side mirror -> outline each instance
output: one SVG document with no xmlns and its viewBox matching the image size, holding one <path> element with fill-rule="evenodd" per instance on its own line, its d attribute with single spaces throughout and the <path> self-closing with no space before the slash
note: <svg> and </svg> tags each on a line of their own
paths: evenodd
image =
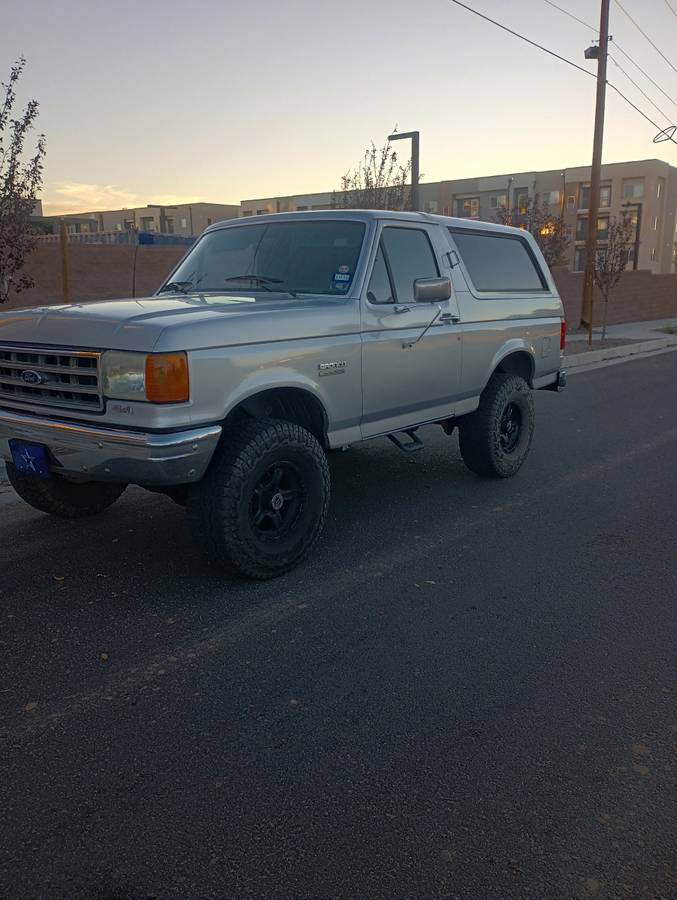
<svg viewBox="0 0 677 900">
<path fill-rule="evenodd" d="M 416 303 L 432 303 L 447 300 L 451 297 L 451 280 L 447 277 L 428 277 L 414 280 L 414 299 Z"/>
</svg>

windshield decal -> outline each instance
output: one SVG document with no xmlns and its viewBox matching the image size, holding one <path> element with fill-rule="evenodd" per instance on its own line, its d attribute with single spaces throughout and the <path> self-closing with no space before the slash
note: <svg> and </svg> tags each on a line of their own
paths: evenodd
<svg viewBox="0 0 677 900">
<path fill-rule="evenodd" d="M 342 291 L 347 291 L 350 285 L 352 276 L 348 265 L 340 265 L 337 272 L 335 272 L 332 278 L 332 284 L 331 286 L 333 290 Z"/>
</svg>

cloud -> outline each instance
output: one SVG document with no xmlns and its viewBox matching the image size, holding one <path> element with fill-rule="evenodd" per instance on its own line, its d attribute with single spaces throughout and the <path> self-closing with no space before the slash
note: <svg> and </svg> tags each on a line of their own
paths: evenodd
<svg viewBox="0 0 677 900">
<path fill-rule="evenodd" d="M 92 212 L 145 206 L 149 204 L 174 205 L 198 201 L 195 195 L 184 195 L 164 194 L 153 197 L 142 197 L 130 190 L 115 184 L 105 185 L 76 182 L 58 182 L 54 188 L 43 195 L 43 207 L 46 215 L 54 215 Z"/>
</svg>

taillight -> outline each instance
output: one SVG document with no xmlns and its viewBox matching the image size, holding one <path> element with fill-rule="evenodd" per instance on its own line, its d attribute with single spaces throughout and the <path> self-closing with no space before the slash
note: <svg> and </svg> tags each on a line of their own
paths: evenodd
<svg viewBox="0 0 677 900">
<path fill-rule="evenodd" d="M 563 352 L 565 348 L 566 340 L 566 324 L 565 320 L 561 320 L 560 341 L 560 351 Z"/>
</svg>

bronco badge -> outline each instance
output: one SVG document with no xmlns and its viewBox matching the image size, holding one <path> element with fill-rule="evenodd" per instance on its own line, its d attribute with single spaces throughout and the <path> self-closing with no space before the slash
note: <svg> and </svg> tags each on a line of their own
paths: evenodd
<svg viewBox="0 0 677 900">
<path fill-rule="evenodd" d="M 325 376 L 323 375 L 344 374 L 347 366 L 347 361 L 334 361 L 330 362 L 320 363 L 318 367 L 320 375 Z"/>
</svg>

